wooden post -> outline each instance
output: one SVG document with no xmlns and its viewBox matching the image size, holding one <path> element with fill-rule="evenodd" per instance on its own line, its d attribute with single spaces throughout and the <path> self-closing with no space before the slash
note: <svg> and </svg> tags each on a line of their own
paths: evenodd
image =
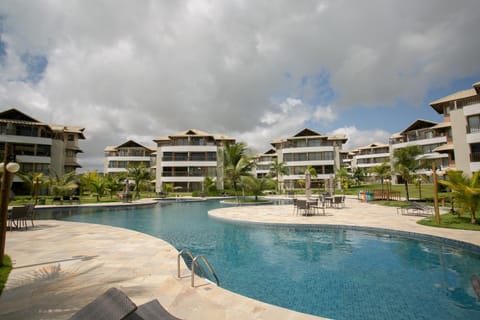
<svg viewBox="0 0 480 320">
<path fill-rule="evenodd" d="M 438 184 L 436 170 L 436 165 L 435 161 L 436 160 L 432 161 L 432 175 L 433 179 L 434 195 L 434 208 L 435 218 L 435 222 L 437 225 L 440 224 L 439 204 L 438 201 Z"/>
<path fill-rule="evenodd" d="M 6 142 L 5 145 L 3 160 L 3 171 L 1 180 L 0 197 L 0 266 L 3 266 L 3 260 L 5 252 L 7 226 L 8 210 L 9 187 L 11 182 L 11 174 L 7 171 L 6 166 L 8 160 L 9 150 L 10 148 Z"/>
</svg>

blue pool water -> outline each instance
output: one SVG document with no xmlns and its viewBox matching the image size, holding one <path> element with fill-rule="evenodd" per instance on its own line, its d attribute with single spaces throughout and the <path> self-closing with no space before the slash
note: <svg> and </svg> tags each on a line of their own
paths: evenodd
<svg viewBox="0 0 480 320">
<path fill-rule="evenodd" d="M 480 302 L 472 287 L 470 279 L 472 275 L 480 276 L 480 255 L 433 242 L 423 242 L 382 233 L 378 234 L 344 229 L 306 230 L 290 227 L 270 227 L 254 225 L 236 225 L 208 217 L 208 210 L 224 206 L 217 201 L 205 202 L 163 204 L 153 208 L 122 210 L 77 214 L 59 217 L 64 220 L 104 224 L 137 230 L 166 240 L 178 249 L 188 247 L 194 254 L 206 256 L 219 276 L 222 287 L 252 298 L 298 311 L 338 319 L 480 319 Z"/>
</svg>

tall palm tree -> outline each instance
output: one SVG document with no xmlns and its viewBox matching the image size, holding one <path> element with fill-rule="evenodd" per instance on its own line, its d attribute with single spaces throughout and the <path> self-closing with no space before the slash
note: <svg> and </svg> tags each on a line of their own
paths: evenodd
<svg viewBox="0 0 480 320">
<path fill-rule="evenodd" d="M 461 171 L 453 170 L 447 171 L 448 180 L 439 181 L 439 183 L 451 189 L 456 205 L 465 211 L 470 213 L 471 223 L 476 225 L 476 213 L 480 207 L 480 172 L 475 172 L 470 178 Z"/>
<path fill-rule="evenodd" d="M 408 146 L 404 148 L 396 149 L 393 155 L 393 164 L 394 172 L 402 177 L 405 188 L 406 196 L 406 200 L 409 201 L 409 193 L 408 184 L 412 177 L 414 171 L 419 168 L 419 162 L 417 158 L 422 152 L 419 146 Z"/>
<path fill-rule="evenodd" d="M 224 171 L 225 177 L 231 184 L 233 188 L 236 196 L 237 194 L 237 188 L 240 183 L 242 177 L 250 175 L 250 171 L 253 165 L 253 161 L 247 157 L 246 152 L 246 148 L 245 144 L 241 143 L 234 143 L 226 146 L 224 150 Z"/>
<path fill-rule="evenodd" d="M 280 178 L 284 175 L 288 174 L 288 167 L 286 167 L 284 162 L 278 162 L 278 159 L 274 159 L 270 167 L 269 175 L 276 178 L 276 192 L 279 193 L 280 191 Z"/>
</svg>

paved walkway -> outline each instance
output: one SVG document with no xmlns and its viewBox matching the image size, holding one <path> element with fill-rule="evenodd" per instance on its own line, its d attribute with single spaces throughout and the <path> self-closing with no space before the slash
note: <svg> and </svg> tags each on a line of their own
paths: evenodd
<svg viewBox="0 0 480 320">
<path fill-rule="evenodd" d="M 196 288 L 191 288 L 188 272 L 182 262 L 182 277 L 177 279 L 177 250 L 164 241 L 135 231 L 106 226 L 51 220 L 40 220 L 32 230 L 7 232 L 7 252 L 13 259 L 14 267 L 0 299 L 0 319 L 66 319 L 77 310 L 114 285 L 126 292 L 136 304 L 141 304 L 155 298 L 173 314 L 184 319 L 320 319 L 314 317 L 259 302 L 236 294 L 202 281 L 196 281 Z M 355 199 L 347 199 L 346 207 L 341 209 L 327 209 L 327 216 L 293 216 L 291 205 L 280 206 L 236 207 L 211 211 L 211 215 L 220 218 L 264 223 L 337 224 L 378 227 L 432 234 L 447 237 L 480 245 L 480 232 L 428 228 L 416 224 L 417 217 L 396 215 L 396 209 L 362 203 Z"/>
</svg>

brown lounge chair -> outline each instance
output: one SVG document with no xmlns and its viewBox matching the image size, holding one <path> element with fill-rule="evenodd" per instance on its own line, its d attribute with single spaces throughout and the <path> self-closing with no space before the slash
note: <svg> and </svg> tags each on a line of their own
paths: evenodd
<svg viewBox="0 0 480 320">
<path fill-rule="evenodd" d="M 162 307 L 158 300 L 153 300 L 137 307 L 129 298 L 127 295 L 117 288 L 111 288 L 74 314 L 69 320 L 82 320 L 86 319 L 107 320 L 152 320 L 157 319 L 180 320 L 169 313 L 166 309 Z"/>
</svg>

